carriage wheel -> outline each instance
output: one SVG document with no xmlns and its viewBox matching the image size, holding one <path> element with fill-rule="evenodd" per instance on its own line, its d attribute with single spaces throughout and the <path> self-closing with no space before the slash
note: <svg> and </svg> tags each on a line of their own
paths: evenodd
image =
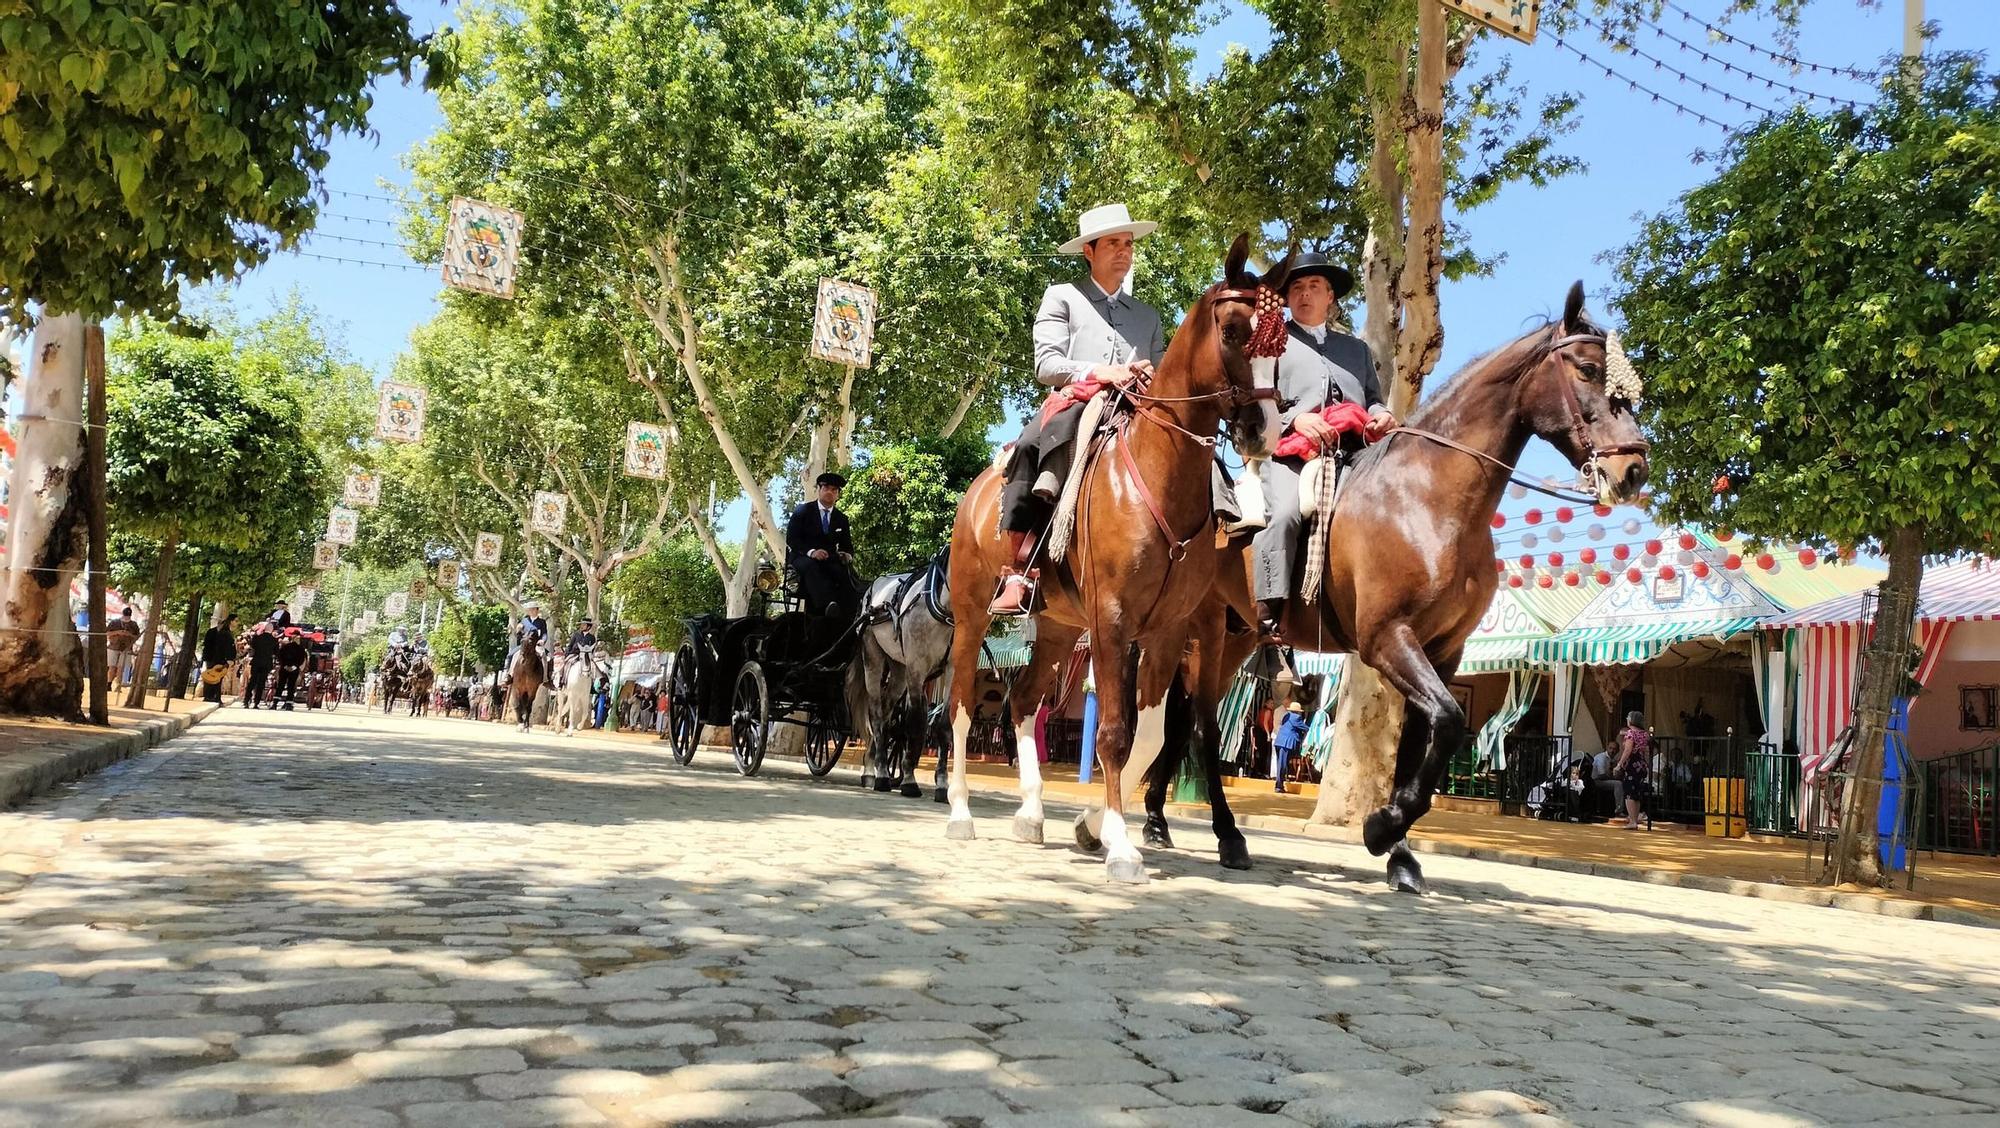
<svg viewBox="0 0 2000 1128">
<path fill-rule="evenodd" d="M 738 676 L 732 700 L 731 728 L 732 750 L 739 773 L 747 777 L 755 775 L 761 767 L 768 737 L 769 709 L 769 696 L 763 672 L 756 662 L 746 662 Z"/>
<path fill-rule="evenodd" d="M 684 643 L 677 652 L 669 682 L 668 709 L 668 737 L 672 754 L 678 764 L 685 766 L 692 762 L 699 744 L 701 725 L 697 697 L 695 654 L 692 644 Z"/>
<path fill-rule="evenodd" d="M 840 759 L 844 742 L 844 734 L 838 730 L 816 723 L 807 727 L 805 741 L 805 757 L 809 771 L 814 778 L 823 778 L 836 766 Z"/>
</svg>

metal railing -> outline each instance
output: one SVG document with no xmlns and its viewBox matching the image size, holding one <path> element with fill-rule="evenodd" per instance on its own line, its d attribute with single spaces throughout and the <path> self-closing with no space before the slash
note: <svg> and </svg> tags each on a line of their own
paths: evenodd
<svg viewBox="0 0 2000 1128">
<path fill-rule="evenodd" d="M 2000 744 L 1963 751 L 1917 764 L 1924 794 L 1917 836 L 1918 849 L 2000 856 L 2000 792 Z"/>
</svg>

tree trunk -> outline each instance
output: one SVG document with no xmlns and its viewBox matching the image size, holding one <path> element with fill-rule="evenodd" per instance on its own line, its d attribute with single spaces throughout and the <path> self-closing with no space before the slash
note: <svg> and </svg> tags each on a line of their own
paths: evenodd
<svg viewBox="0 0 2000 1128">
<path fill-rule="evenodd" d="M 733 618 L 748 615 L 760 559 L 758 551 L 758 532 L 753 521 L 747 531 L 737 565 L 728 583 L 726 591 L 726 615 Z"/>
<path fill-rule="evenodd" d="M 939 439 L 950 439 L 963 423 L 971 408 L 977 400 L 984 384 L 984 377 L 975 380 L 961 395 L 952 415 L 939 433 Z"/>
<path fill-rule="evenodd" d="M 854 434 L 857 427 L 857 414 L 851 400 L 856 371 L 854 366 L 850 365 L 846 367 L 839 395 L 839 416 L 833 451 L 835 465 L 844 470 L 852 464 Z"/>
<path fill-rule="evenodd" d="M 31 365 L 21 390 L 22 412 L 10 488 L 11 523 L 7 538 L 6 571 L 0 571 L 0 713 L 56 715 L 80 720 L 84 683 L 84 652 L 69 618 L 69 590 L 86 552 L 88 496 L 84 418 L 84 322 L 79 315 L 46 316 L 35 329 L 29 351 Z"/>
<path fill-rule="evenodd" d="M 803 468 L 801 482 L 804 497 L 809 500 L 815 496 L 817 478 L 827 468 L 834 437 L 836 422 L 830 415 L 817 420 L 811 431 L 809 449 Z"/>
<path fill-rule="evenodd" d="M 1922 575 L 1922 538 L 1920 529 L 1908 525 L 1893 530 L 1884 545 L 1889 571 L 1879 590 L 1872 637 L 1868 642 L 1855 719 L 1856 739 L 1849 763 L 1852 775 L 1847 787 L 1831 869 L 1825 878 L 1835 884 L 1853 883 L 1869 887 L 1879 886 L 1884 878 L 1877 820 L 1883 786 L 1885 743 L 1893 701 L 1904 693 L 1912 663 L 1912 637 Z M 1916 786 L 1916 781 L 1904 779 L 1901 787 Z"/>
<path fill-rule="evenodd" d="M 582 573 L 586 591 L 586 615 L 595 624 L 602 624 L 600 610 L 604 581 L 591 570 L 583 568 Z"/>
<path fill-rule="evenodd" d="M 1404 320 L 1398 334 L 1396 364 L 1399 384 L 1408 386 L 1413 407 L 1425 377 L 1440 357 L 1443 339 L 1438 294 L 1443 265 L 1442 172 L 1443 104 L 1447 74 L 1445 55 L 1446 17 L 1443 4 L 1425 1 L 1418 6 L 1418 57 L 1416 82 L 1405 92 L 1401 114 L 1408 171 L 1409 210 L 1405 250 L 1396 297 Z"/>
<path fill-rule="evenodd" d="M 156 651 L 156 643 L 164 627 L 163 619 L 172 572 L 173 559 L 178 545 L 179 528 L 177 520 L 162 543 L 147 611 L 146 627 L 137 645 L 133 682 L 125 707 L 143 709 L 146 705 L 153 657 Z"/>
<path fill-rule="evenodd" d="M 167 694 L 170 700 L 184 699 L 197 648 L 200 642 L 200 614 L 203 600 L 201 593 L 196 593 L 189 601 L 180 650 L 173 667 Z"/>
</svg>

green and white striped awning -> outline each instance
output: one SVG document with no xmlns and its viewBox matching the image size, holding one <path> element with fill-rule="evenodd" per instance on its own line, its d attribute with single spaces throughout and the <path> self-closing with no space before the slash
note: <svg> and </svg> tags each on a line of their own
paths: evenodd
<svg viewBox="0 0 2000 1128">
<path fill-rule="evenodd" d="M 1532 642 L 1551 641 L 1522 638 L 1474 638 L 1467 640 L 1457 672 L 1462 675 L 1469 674 L 1503 673 L 1527 666 L 1527 648 Z"/>
<path fill-rule="evenodd" d="M 1757 627 L 1763 616 L 1692 622 L 1666 620 L 1641 624 L 1592 626 L 1566 630 L 1548 638 L 1528 641 L 1525 656 L 1527 664 L 1542 667 L 1569 665 L 1599 666 L 1647 663 L 1679 643 L 1696 640 L 1724 641 L 1739 633 Z"/>
</svg>

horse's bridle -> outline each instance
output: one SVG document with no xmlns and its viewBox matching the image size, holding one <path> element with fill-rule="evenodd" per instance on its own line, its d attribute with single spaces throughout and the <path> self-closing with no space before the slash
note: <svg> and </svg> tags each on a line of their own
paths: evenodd
<svg viewBox="0 0 2000 1128">
<path fill-rule="evenodd" d="M 1597 447 L 1592 443 L 1579 400 L 1571 379 L 1566 377 L 1562 382 L 1564 401 L 1569 417 L 1569 428 L 1575 448 L 1585 453 L 1582 461 L 1575 466 L 1580 475 L 1587 476 L 1591 474 L 1598 459 L 1617 455 L 1648 454 L 1651 444 L 1643 439 Z M 1576 344 L 1594 344 L 1604 347 L 1608 346 L 1608 337 L 1605 333 L 1579 332 L 1553 339 L 1545 348 L 1545 354 L 1555 355 Z"/>
</svg>

